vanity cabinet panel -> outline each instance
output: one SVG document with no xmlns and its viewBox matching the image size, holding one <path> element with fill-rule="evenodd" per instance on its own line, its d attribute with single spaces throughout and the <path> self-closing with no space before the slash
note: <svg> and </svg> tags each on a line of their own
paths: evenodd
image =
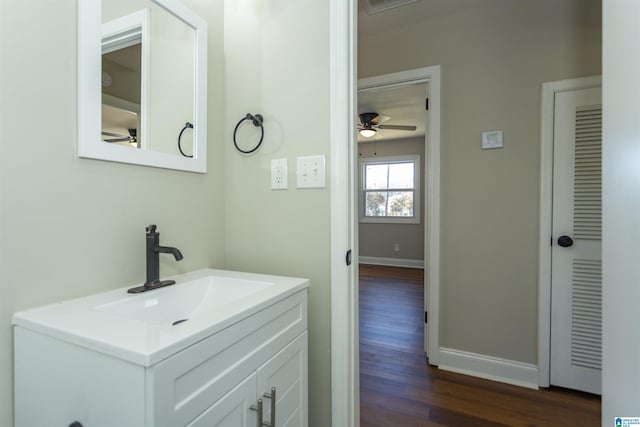
<svg viewBox="0 0 640 427">
<path fill-rule="evenodd" d="M 139 427 L 145 425 L 144 404 L 145 400 L 144 387 L 145 381 L 144 370 L 136 365 L 20 327 L 14 327 L 15 355 L 14 359 L 15 399 L 15 427 L 57 426 L 66 427 L 76 421 L 87 427 Z"/>
<path fill-rule="evenodd" d="M 184 350 L 170 358 L 148 369 L 148 380 L 154 397 L 154 405 L 151 409 L 154 425 L 158 427 L 171 427 L 188 425 L 208 408 L 269 360 L 307 329 L 307 291 L 304 290 L 278 302 L 244 319 Z"/>
<path fill-rule="evenodd" d="M 257 413 L 249 408 L 256 403 L 256 375 L 253 374 L 240 384 L 221 398 L 194 421 L 188 424 L 188 427 L 254 427 L 257 423 Z"/>
</svg>

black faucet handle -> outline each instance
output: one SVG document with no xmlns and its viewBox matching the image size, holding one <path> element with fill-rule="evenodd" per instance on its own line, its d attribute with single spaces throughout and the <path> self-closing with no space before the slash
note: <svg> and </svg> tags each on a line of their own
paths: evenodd
<svg viewBox="0 0 640 427">
<path fill-rule="evenodd" d="M 146 227 L 146 232 L 147 234 L 151 234 L 156 233 L 157 226 L 154 224 L 152 224 Z"/>
</svg>

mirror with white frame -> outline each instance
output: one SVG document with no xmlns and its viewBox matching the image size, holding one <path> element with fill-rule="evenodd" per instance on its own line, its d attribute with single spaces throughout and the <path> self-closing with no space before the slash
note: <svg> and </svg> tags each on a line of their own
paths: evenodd
<svg viewBox="0 0 640 427">
<path fill-rule="evenodd" d="M 206 43 L 207 33 L 206 22 L 177 0 L 79 0 L 78 11 L 78 107 L 79 132 L 77 156 L 81 157 L 206 173 Z"/>
</svg>

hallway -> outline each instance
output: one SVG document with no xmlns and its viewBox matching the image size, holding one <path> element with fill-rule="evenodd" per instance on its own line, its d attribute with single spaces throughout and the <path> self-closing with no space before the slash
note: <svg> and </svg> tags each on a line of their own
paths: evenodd
<svg viewBox="0 0 640 427">
<path fill-rule="evenodd" d="M 360 371 L 361 427 L 456 426 L 600 426 L 600 397 L 556 388 L 537 391 L 440 370 L 427 366 L 423 350 L 423 270 L 365 265 L 360 265 Z"/>
</svg>

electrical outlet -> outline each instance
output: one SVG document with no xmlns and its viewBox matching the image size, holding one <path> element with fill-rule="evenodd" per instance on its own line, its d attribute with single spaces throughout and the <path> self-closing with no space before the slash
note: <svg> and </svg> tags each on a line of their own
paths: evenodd
<svg viewBox="0 0 640 427">
<path fill-rule="evenodd" d="M 395 243 L 394 245 L 393 243 L 393 248 L 394 252 L 398 252 L 400 251 L 400 247 L 399 243 Z"/>
<path fill-rule="evenodd" d="M 286 158 L 281 159 L 271 159 L 271 189 L 288 189 L 288 181 L 287 177 L 288 173 L 288 163 Z"/>
<path fill-rule="evenodd" d="M 325 156 L 321 155 L 317 156 L 297 157 L 297 188 L 322 188 L 326 187 Z"/>
</svg>

